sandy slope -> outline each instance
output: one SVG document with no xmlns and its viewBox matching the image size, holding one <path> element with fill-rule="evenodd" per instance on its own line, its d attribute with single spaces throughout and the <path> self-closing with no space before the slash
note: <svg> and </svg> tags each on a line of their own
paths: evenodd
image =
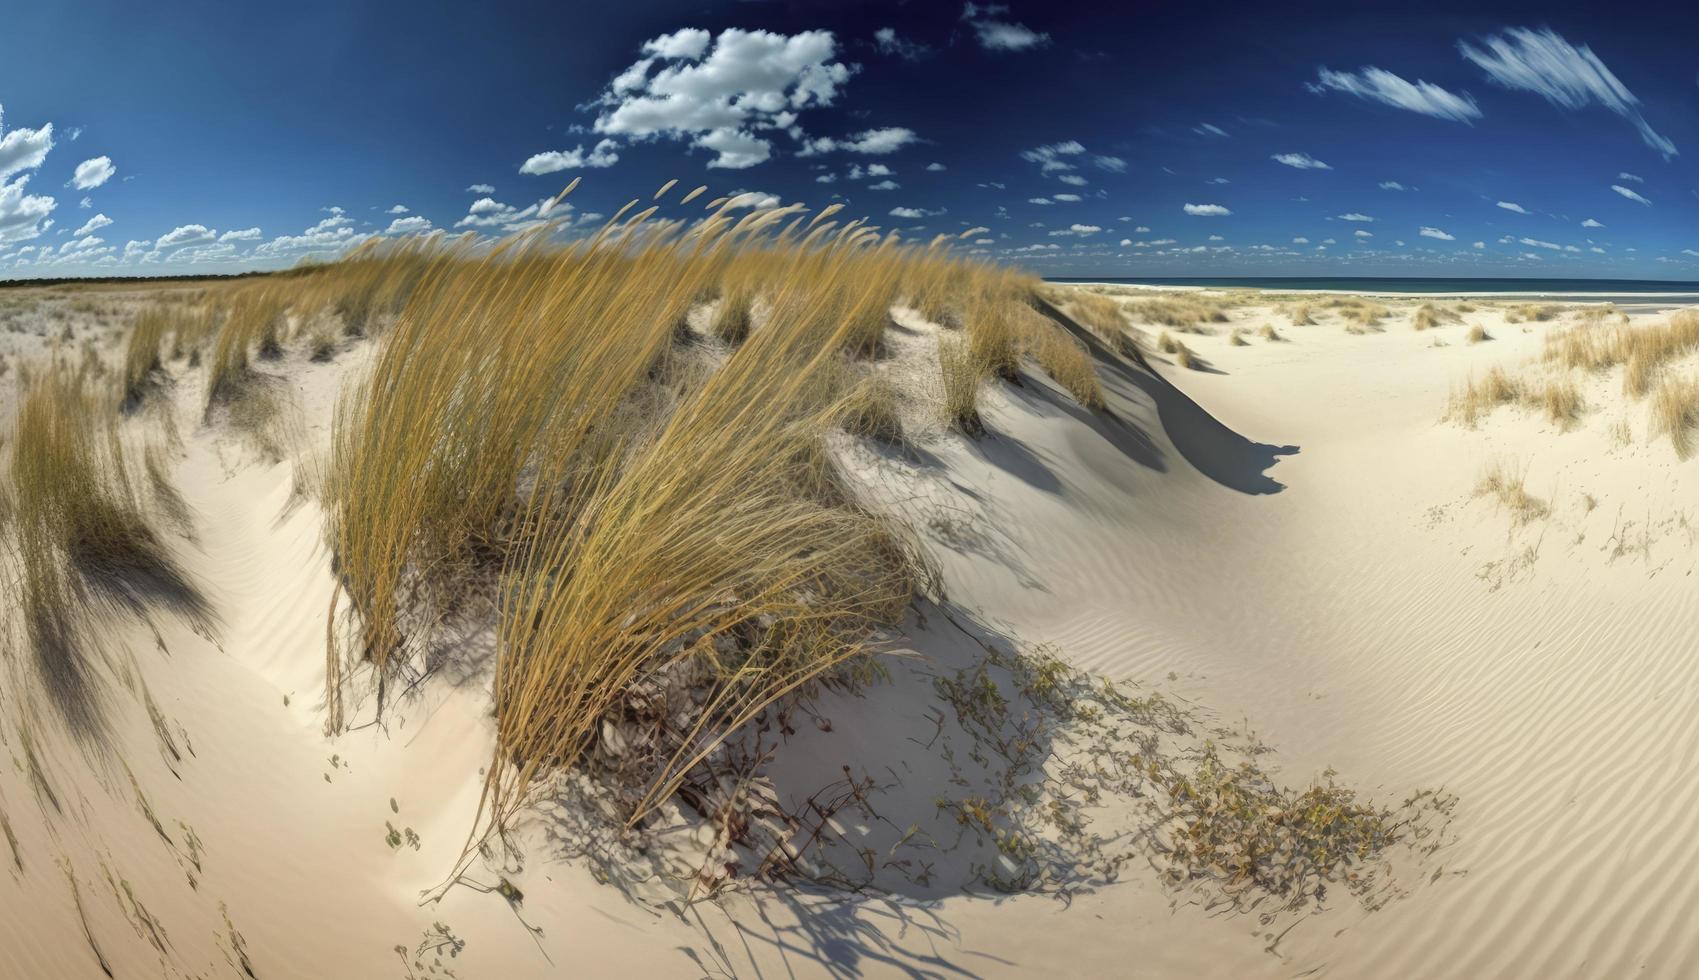
<svg viewBox="0 0 1699 980">
<path fill-rule="evenodd" d="M 1288 342 L 1228 346 L 1225 331 L 1187 340 L 1213 370 L 1185 372 L 1153 354 L 1150 369 L 1099 350 L 1110 417 L 1090 416 L 1037 376 L 990 394 L 986 439 L 933 438 L 918 462 L 861 458 L 880 495 L 914 521 L 940 563 L 951 599 L 1007 635 L 1054 645 L 1071 663 L 1194 701 L 1220 722 L 1252 727 L 1276 750 L 1271 762 L 1294 784 L 1334 766 L 1347 783 L 1394 801 L 1422 786 L 1457 793 L 1456 843 L 1399 879 L 1408 894 L 1371 913 L 1344 896 L 1267 948 L 1265 929 L 1250 915 L 1213 915 L 1143 872 L 1073 897 L 994 896 L 948 884 L 859 897 L 759 887 L 677 913 L 627 900 L 532 829 L 519 907 L 464 887 L 419 907 L 463 843 L 490 746 L 487 687 L 475 657 L 458 683 L 442 677 L 387 722 L 327 740 L 321 730 L 325 614 L 334 589 L 316 504 L 290 499 L 300 462 L 266 462 L 220 425 L 200 425 L 198 375 L 184 371 L 175 394 L 186 443 L 175 475 L 198 519 L 184 553 L 220 616 L 215 641 L 170 618 L 115 635 L 176 735 L 180 759 L 163 747 L 138 696 L 114 693 L 110 726 L 160 831 L 147 820 L 120 762 L 95 762 L 38 723 L 37 747 L 61 807 L 41 798 L 22 763 L 0 771 L 0 795 L 25 863 L 0 882 L 10 976 L 99 976 L 59 855 L 69 860 L 92 937 L 117 976 L 242 976 L 240 946 L 258 977 L 406 977 L 396 952 L 441 921 L 466 947 L 429 976 L 888 976 L 1285 976 L 1694 975 L 1699 957 L 1683 913 L 1694 905 L 1699 844 L 1682 831 L 1695 794 L 1699 685 L 1688 659 L 1699 613 L 1690 507 L 1699 462 L 1678 463 L 1666 441 L 1647 442 L 1642 405 L 1625 403 L 1612 376 L 1591 382 L 1583 426 L 1571 433 L 1507 407 L 1474 431 L 1439 422 L 1448 388 L 1472 369 L 1534 357 L 1552 324 L 1506 325 L 1495 311 L 1469 315 L 1497 339 L 1470 347 L 1459 324 L 1418 334 L 1401 314 L 1381 333 L 1353 337 L 1332 323 L 1296 328 L 1252 307 L 1233 314 L 1248 327 L 1275 321 Z M 859 698 L 829 694 L 818 710 L 832 731 L 804 730 L 778 767 L 780 789 L 804 798 L 842 764 L 902 771 L 881 811 L 925 819 L 946 772 L 918 746 L 932 729 L 929 675 L 970 658 L 973 645 L 936 615 L 911 621 L 890 684 Z M 1522 528 L 1471 491 L 1485 461 L 1515 453 L 1551 514 Z M 284 362 L 310 440 L 323 440 L 336 386 L 369 352 L 354 346 L 329 365 Z M 6 749 L 22 761 L 15 696 L 4 692 Z M 1606 426 L 1625 416 L 1636 441 L 1616 447 Z M 387 824 L 416 833 L 420 846 L 386 844 Z"/>
</svg>

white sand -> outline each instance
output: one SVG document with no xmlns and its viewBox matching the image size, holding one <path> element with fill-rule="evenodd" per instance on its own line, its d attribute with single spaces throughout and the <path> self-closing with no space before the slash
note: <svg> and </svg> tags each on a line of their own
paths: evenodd
<svg viewBox="0 0 1699 980">
<path fill-rule="evenodd" d="M 1532 359 L 1555 324 L 1506 325 L 1497 311 L 1469 314 L 1496 339 L 1469 347 L 1464 324 L 1413 332 L 1407 305 L 1379 334 L 1347 335 L 1335 320 L 1299 328 L 1256 308 L 1234 313 L 1236 324 L 1274 323 L 1289 342 L 1228 346 L 1226 327 L 1186 341 L 1214 371 L 1104 363 L 1113 424 L 1089 417 L 1039 379 L 989 395 L 988 438 L 933 440 L 928 465 L 866 464 L 921 522 L 954 601 L 1014 636 L 1054 644 L 1071 663 L 1194 701 L 1224 724 L 1248 723 L 1276 750 L 1268 763 L 1299 786 L 1331 765 L 1345 783 L 1387 800 L 1440 785 L 1459 796 L 1454 844 L 1400 879 L 1408 894 L 1371 913 L 1342 894 L 1282 938 L 1274 953 L 1255 916 L 1211 915 L 1138 864 L 1117 883 L 1072 897 L 968 895 L 955 886 L 850 898 L 761 885 L 675 915 L 638 904 L 552 852 L 531 827 L 520 908 L 463 886 L 420 908 L 463 845 L 491 744 L 487 677 L 438 678 L 388 722 L 327 740 L 322 731 L 325 616 L 334 588 L 316 504 L 289 505 L 294 463 L 267 464 L 222 427 L 198 425 L 199 372 L 184 372 L 175 394 L 187 445 L 175 476 L 196 514 L 196 540 L 182 551 L 223 621 L 215 644 L 170 617 L 116 635 L 177 735 L 180 762 L 163 753 L 138 697 L 115 690 L 110 713 L 114 740 L 171 844 L 159 840 L 118 762 L 97 763 L 38 721 L 36 747 L 63 813 L 33 791 L 16 722 L 25 712 L 11 689 L 0 693 L 10 766 L 0 770 L 0 796 L 25 864 L 0 881 L 6 977 L 99 976 L 58 855 L 70 862 L 92 936 L 117 976 L 241 976 L 223 904 L 258 977 L 403 977 L 395 950 L 442 921 L 466 946 L 443 964 L 465 979 L 558 976 L 1294 976 L 1690 976 L 1699 973 L 1699 942 L 1685 926 L 1699 887 L 1699 841 L 1685 830 L 1699 784 L 1690 770 L 1699 728 L 1699 675 L 1689 662 L 1699 615 L 1694 542 L 1699 461 L 1677 462 L 1667 440 L 1648 441 L 1644 403 L 1626 401 L 1615 373 L 1589 382 L 1584 422 L 1569 434 L 1517 408 L 1502 408 L 1475 431 L 1439 422 L 1448 389 L 1471 370 Z M 926 665 L 959 662 L 967 645 L 935 616 L 912 627 L 891 685 L 821 704 L 833 731 L 805 731 L 780 765 L 781 787 L 805 794 L 846 765 L 901 768 L 907 777 L 879 805 L 924 817 L 943 771 L 917 746 L 934 730 Z M 1472 491 L 1484 463 L 1515 454 L 1550 516 L 1521 528 Z M 336 385 L 369 353 L 356 347 L 326 366 L 285 360 L 310 439 L 324 440 Z M 386 845 L 386 822 L 416 831 L 421 847 Z M 1635 441 L 1619 448 L 1606 430 L 1624 417 Z M 198 872 L 189 857 L 187 826 L 201 842 Z"/>
</svg>

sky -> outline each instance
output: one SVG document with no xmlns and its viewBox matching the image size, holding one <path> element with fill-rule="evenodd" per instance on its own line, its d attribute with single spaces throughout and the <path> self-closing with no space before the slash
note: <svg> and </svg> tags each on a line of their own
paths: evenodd
<svg viewBox="0 0 1699 980">
<path fill-rule="evenodd" d="M 667 181 L 743 202 L 833 205 L 915 242 L 947 234 L 957 251 L 1055 276 L 1444 276 L 1699 279 L 1699 5 L 1456 3 L 825 2 L 438 3 L 62 2 L 0 5 L 0 278 L 221 273 L 280 268 L 337 255 L 370 237 L 440 232 L 494 238 L 550 221 L 563 239 L 588 233 L 633 197 L 645 200 Z M 549 201 L 576 176 L 582 185 L 552 209 Z"/>
</svg>

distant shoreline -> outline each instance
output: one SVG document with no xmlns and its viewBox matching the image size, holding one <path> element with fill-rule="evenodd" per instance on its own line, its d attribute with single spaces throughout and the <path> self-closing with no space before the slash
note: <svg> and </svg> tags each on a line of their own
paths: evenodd
<svg viewBox="0 0 1699 980">
<path fill-rule="evenodd" d="M 1055 283 L 1117 285 L 1151 289 L 1249 289 L 1279 293 L 1319 292 L 1392 297 L 1411 296 L 1463 298 L 1490 298 L 1541 299 L 1592 302 L 1637 303 L 1683 301 L 1699 304 L 1699 282 L 1646 280 L 1344 277 L 1151 277 L 1129 278 L 1095 277 L 1054 277 L 1046 280 Z"/>
</svg>

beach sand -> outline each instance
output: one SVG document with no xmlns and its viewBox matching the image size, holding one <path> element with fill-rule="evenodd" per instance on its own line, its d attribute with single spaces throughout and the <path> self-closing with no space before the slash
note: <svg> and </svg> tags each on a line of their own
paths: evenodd
<svg viewBox="0 0 1699 980">
<path fill-rule="evenodd" d="M 1175 333 L 1199 359 L 1189 370 L 1158 349 L 1161 326 L 1143 325 L 1145 355 L 1122 358 L 1090 337 L 1108 406 L 1088 413 L 1035 371 L 987 393 L 985 437 L 928 432 L 913 455 L 844 448 L 872 499 L 903 514 L 938 565 L 951 607 L 922 606 L 892 651 L 889 680 L 858 693 L 825 693 L 775 764 L 775 785 L 797 809 L 846 768 L 878 777 L 867 804 L 895 829 L 846 808 L 834 829 L 894 852 L 910 824 L 941 835 L 953 769 L 938 753 L 938 677 L 973 664 L 978 644 L 944 613 L 957 608 L 990 633 L 1048 649 L 1075 668 L 1169 698 L 1212 726 L 1254 734 L 1269 750 L 1260 763 L 1293 787 L 1327 777 L 1390 805 L 1428 788 L 1457 798 L 1437 851 L 1400 855 L 1371 903 L 1336 888 L 1320 906 L 1276 917 L 1207 906 L 1210 892 L 1165 884 L 1154 867 L 1132 860 L 1108 883 L 1082 874 L 1078 887 L 1003 895 L 973 879 L 972 854 L 937 852 L 925 883 L 884 873 L 862 894 L 758 881 L 696 905 L 598 881 L 611 862 L 571 855 L 571 814 L 551 811 L 527 822 L 523 870 L 473 869 L 472 882 L 423 905 L 466 843 L 494 736 L 486 673 L 440 676 L 380 724 L 324 735 L 325 616 L 336 590 L 318 504 L 295 493 L 323 451 L 337 390 L 370 359 L 370 345 L 353 342 L 324 364 L 291 351 L 277 367 L 299 411 L 302 451 L 275 462 L 201 414 L 200 372 L 177 368 L 169 401 L 185 440 L 172 472 L 195 518 L 180 557 L 209 591 L 216 631 L 167 617 L 118 629 L 108 645 L 135 685 L 109 699 L 113 755 L 96 759 L 9 692 L 0 693 L 10 765 L 0 771 L 0 799 L 18 855 L 0 884 L 8 976 L 132 976 L 378 977 L 713 976 L 1694 976 L 1699 958 L 1684 912 L 1699 901 L 1699 843 L 1682 831 L 1699 786 L 1690 769 L 1699 734 L 1699 679 L 1689 662 L 1699 621 L 1697 468 L 1649 430 L 1647 402 L 1623 395 L 1619 368 L 1576 377 L 1586 407 L 1572 426 L 1511 404 L 1469 426 L 1443 420 L 1451 390 L 1496 365 L 1538 377 L 1547 336 L 1574 326 L 1579 306 L 1546 321 L 1508 323 L 1509 305 L 1481 304 L 1454 322 L 1413 330 L 1417 300 L 1392 300 L 1379 326 L 1357 334 L 1319 306 L 1312 325 L 1294 325 L 1279 300 L 1243 298 L 1204 333 Z M 53 293 L 0 348 L 14 365 L 46 350 L 33 325 L 107 331 Z M 1509 459 L 1545 512 L 1525 523 L 1476 490 L 1483 470 Z M 899 309 L 905 344 L 927 351 L 937 328 Z M 523 899 L 490 892 L 507 879 Z M 1094 819 L 1115 826 L 1115 801 Z"/>
</svg>

